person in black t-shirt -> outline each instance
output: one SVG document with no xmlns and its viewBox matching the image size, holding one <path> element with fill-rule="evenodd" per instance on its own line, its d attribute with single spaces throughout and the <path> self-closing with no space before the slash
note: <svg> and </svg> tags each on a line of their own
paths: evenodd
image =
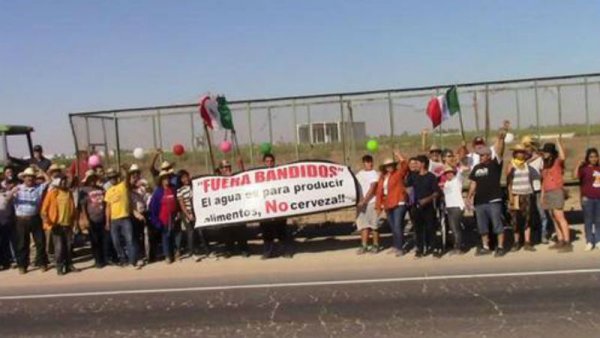
<svg viewBox="0 0 600 338">
<path fill-rule="evenodd" d="M 502 173 L 502 158 L 504 150 L 504 130 L 499 138 L 502 139 L 497 158 L 492 159 L 491 150 L 486 146 L 478 146 L 475 151 L 480 155 L 481 161 L 472 170 L 469 177 L 471 181 L 467 200 L 472 206 L 474 205 L 478 228 L 482 241 L 482 246 L 476 254 L 481 255 L 491 253 L 489 242 L 489 225 L 492 224 L 494 234 L 497 235 L 498 245 L 496 252 L 497 257 L 503 256 L 506 252 L 504 248 L 504 236 L 503 232 L 504 228 L 502 220 L 502 210 L 503 194 L 501 188 L 500 181 Z"/>
<path fill-rule="evenodd" d="M 436 215 L 433 203 L 435 199 L 440 195 L 437 177 L 429 171 L 429 160 L 426 156 L 422 155 L 416 157 L 419 171 L 408 176 L 407 185 L 412 187 L 414 194 L 415 207 L 414 208 L 414 223 L 416 239 L 416 257 L 420 257 L 428 254 L 432 252 L 434 248 L 433 244 L 434 240 L 436 221 Z"/>
</svg>

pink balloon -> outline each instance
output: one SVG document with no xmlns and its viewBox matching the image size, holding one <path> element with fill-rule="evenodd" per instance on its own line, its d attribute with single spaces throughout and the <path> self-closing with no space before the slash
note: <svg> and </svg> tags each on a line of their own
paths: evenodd
<svg viewBox="0 0 600 338">
<path fill-rule="evenodd" d="M 231 151 L 232 149 L 232 144 L 230 141 L 224 140 L 226 141 L 222 141 L 219 145 L 219 149 L 224 153 L 227 153 Z"/>
<path fill-rule="evenodd" d="M 89 167 L 93 168 L 97 167 L 101 165 L 101 158 L 97 155 L 91 155 L 88 159 L 88 163 Z"/>
</svg>

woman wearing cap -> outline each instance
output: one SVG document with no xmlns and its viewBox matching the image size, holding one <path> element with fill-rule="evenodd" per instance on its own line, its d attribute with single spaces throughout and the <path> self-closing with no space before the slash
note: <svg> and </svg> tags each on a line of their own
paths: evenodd
<svg viewBox="0 0 600 338">
<path fill-rule="evenodd" d="M 557 249 L 561 252 L 571 252 L 573 248 L 570 239 L 570 228 L 564 214 L 565 195 L 563 174 L 564 170 L 565 152 L 560 140 L 555 143 L 546 143 L 543 147 L 544 168 L 542 172 L 542 203 L 544 208 L 550 211 L 556 229 L 557 241 L 554 245 L 550 246 L 551 249 Z"/>
<path fill-rule="evenodd" d="M 539 179 L 539 175 L 536 170 L 529 165 L 526 160 L 527 156 L 525 146 L 518 144 L 512 148 L 513 154 L 513 158 L 510 164 L 507 176 L 507 181 L 509 197 L 509 210 L 513 227 L 514 237 L 514 242 L 512 248 L 513 251 L 517 251 L 521 248 L 520 235 L 522 229 L 524 233 L 524 239 L 523 248 L 528 251 L 535 251 L 531 239 L 531 211 L 534 200 L 534 182 Z"/>
<path fill-rule="evenodd" d="M 160 184 L 155 190 L 151 198 L 149 207 L 151 222 L 161 233 L 163 251 L 166 263 L 170 264 L 174 261 L 173 254 L 173 246 L 177 233 L 176 217 L 178 210 L 176 195 L 176 191 L 170 183 L 173 173 L 172 169 L 167 171 L 161 171 L 158 177 Z M 179 253 L 177 253 L 176 258 L 179 258 Z"/>
<path fill-rule="evenodd" d="M 104 189 L 101 187 L 99 179 L 94 170 L 88 170 L 85 174 L 83 181 L 84 186 L 80 189 L 80 207 L 89 225 L 89 232 L 92 255 L 94 259 L 96 268 L 102 268 L 108 264 L 111 252 L 111 247 L 110 234 L 105 228 L 106 221 L 104 195 Z"/>
<path fill-rule="evenodd" d="M 586 245 L 585 251 L 590 251 L 594 249 L 596 245 L 600 240 L 600 162 L 598 150 L 594 147 L 586 150 L 585 160 L 580 163 L 575 170 L 576 176 L 580 182 L 581 200 L 584 218 Z"/>
<path fill-rule="evenodd" d="M 441 183 L 443 189 L 445 209 L 449 226 L 454 238 L 453 253 L 458 254 L 464 253 L 463 242 L 463 235 L 462 222 L 465 206 L 464 200 L 462 196 L 463 180 L 463 176 L 460 174 L 455 166 L 446 165 L 443 174 L 442 179 L 443 183 Z"/>
<path fill-rule="evenodd" d="M 398 256 L 404 255 L 404 219 L 406 211 L 406 200 L 407 196 L 404 179 L 408 172 L 408 165 L 406 159 L 397 151 L 394 153 L 396 160 L 390 158 L 386 159 L 380 167 L 381 174 L 376 189 L 376 210 L 379 215 L 384 211 L 387 213 L 387 219 L 391 229 L 393 237 L 393 244 L 392 251 Z"/>
</svg>

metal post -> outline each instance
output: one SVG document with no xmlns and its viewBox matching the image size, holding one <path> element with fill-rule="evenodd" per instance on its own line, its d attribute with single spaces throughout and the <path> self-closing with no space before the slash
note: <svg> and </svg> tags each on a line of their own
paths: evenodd
<svg viewBox="0 0 600 338">
<path fill-rule="evenodd" d="M 153 146 L 155 149 L 158 148 L 157 139 L 157 129 L 156 116 L 152 116 L 152 120 L 153 136 Z"/>
<path fill-rule="evenodd" d="M 157 128 L 158 132 L 159 146 L 162 150 L 163 147 L 162 128 L 162 123 L 161 114 L 160 110 L 157 110 L 157 119 L 158 123 Z"/>
<path fill-rule="evenodd" d="M 192 157 L 192 161 L 195 162 L 196 152 L 196 148 L 194 132 L 194 112 L 190 112 L 190 126 L 191 136 L 190 134 L 191 141 Z"/>
<path fill-rule="evenodd" d="M 350 163 L 354 163 L 354 161 L 356 153 L 356 145 L 355 134 L 354 123 L 353 112 L 352 103 L 349 99 L 347 102 L 347 107 L 349 116 L 349 120 L 350 140 L 350 144 L 349 155 Z"/>
<path fill-rule="evenodd" d="M 584 96 L 585 110 L 586 132 L 586 148 L 589 148 L 590 144 L 591 132 L 591 127 L 589 117 L 589 107 L 588 86 L 588 79 L 586 76 L 584 79 Z"/>
<path fill-rule="evenodd" d="M 119 131 L 117 114 L 113 113 L 114 126 L 115 130 L 116 142 L 116 151 L 117 167 L 117 171 L 121 170 L 120 169 L 121 163 L 120 152 L 121 154 L 120 147 L 120 142 Z"/>
<path fill-rule="evenodd" d="M 520 130 L 521 128 L 521 119 L 520 108 L 519 95 L 519 91 L 517 88 L 515 91 L 515 102 L 516 106 L 517 122 L 517 130 Z"/>
<path fill-rule="evenodd" d="M 485 139 L 487 143 L 488 141 L 490 130 L 490 121 L 489 100 L 489 85 L 486 85 L 485 88 Z"/>
<path fill-rule="evenodd" d="M 342 153 L 344 160 L 344 164 L 348 166 L 348 161 L 346 155 L 346 149 L 345 130 L 346 130 L 345 125 L 343 99 L 341 95 L 339 96 L 340 112 L 341 123 L 342 129 L 341 138 L 342 146 L 343 150 Z"/>
<path fill-rule="evenodd" d="M 391 92 L 388 92 L 388 108 L 390 127 L 390 138 L 393 139 L 394 135 L 394 115 L 393 104 L 393 100 L 391 96 Z"/>
<path fill-rule="evenodd" d="M 296 100 L 293 100 L 292 103 L 293 119 L 293 123 L 295 130 L 295 136 L 294 134 L 295 140 L 295 148 L 296 160 L 299 160 L 299 147 L 298 128 L 297 117 L 296 104 Z"/>
<path fill-rule="evenodd" d="M 559 85 L 557 85 L 557 98 L 558 112 L 558 116 L 559 134 L 559 138 L 562 138 L 562 113 L 561 94 L 561 86 Z"/>
<path fill-rule="evenodd" d="M 86 137 L 88 152 L 90 149 L 91 140 L 90 133 L 89 122 L 88 117 L 85 117 L 85 123 L 86 133 Z"/>
<path fill-rule="evenodd" d="M 536 117 L 537 135 L 538 141 L 541 137 L 540 119 L 539 108 L 539 104 L 538 85 L 536 80 L 534 83 L 535 108 Z"/>
<path fill-rule="evenodd" d="M 267 108 L 268 122 L 269 140 L 272 146 L 273 141 L 273 137 L 272 120 L 272 116 L 271 107 L 269 107 Z"/>
<path fill-rule="evenodd" d="M 441 121 L 439 126 L 438 127 L 438 144 L 440 148 L 443 148 L 443 121 Z M 440 89 L 438 87 L 436 90 L 436 98 L 438 97 L 440 93 Z"/>
<path fill-rule="evenodd" d="M 106 131 L 105 118 L 101 119 L 101 123 L 103 135 L 104 149 L 106 158 L 110 160 L 110 156 L 108 156 L 109 149 L 108 146 L 107 135 Z"/>
<path fill-rule="evenodd" d="M 250 147 L 250 161 L 253 166 L 254 166 L 254 147 L 252 129 L 252 127 L 251 106 L 249 102 L 246 105 L 247 114 L 248 126 Z"/>
</svg>

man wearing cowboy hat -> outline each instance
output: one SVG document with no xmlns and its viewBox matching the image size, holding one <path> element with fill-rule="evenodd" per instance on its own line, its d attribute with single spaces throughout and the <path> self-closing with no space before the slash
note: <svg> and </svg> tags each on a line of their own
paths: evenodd
<svg viewBox="0 0 600 338">
<path fill-rule="evenodd" d="M 539 219 L 539 225 L 541 240 L 542 244 L 548 244 L 548 217 L 542 205 L 541 196 L 541 175 L 544 165 L 542 153 L 540 150 L 540 144 L 538 140 L 528 135 L 527 135 L 522 138 L 522 143 L 527 151 L 527 161 L 530 167 L 536 170 L 537 174 L 540 178 L 534 181 L 533 184 L 535 199 L 535 206 Z"/>
<path fill-rule="evenodd" d="M 509 208 L 514 234 L 514 241 L 512 250 L 517 251 L 521 248 L 520 235 L 521 229 L 524 229 L 524 249 L 528 251 L 535 251 L 531 239 L 531 208 L 533 203 L 534 193 L 534 184 L 535 180 L 539 180 L 539 173 L 527 163 L 527 156 L 526 149 L 522 144 L 518 144 L 511 148 L 513 152 L 513 158 L 507 174 L 507 181 L 509 197 Z"/>
<path fill-rule="evenodd" d="M 238 250 L 243 257 L 249 257 L 250 253 L 247 241 L 247 227 L 245 223 L 236 224 L 226 225 L 221 228 L 221 234 L 225 242 L 226 249 L 225 253 L 225 257 L 228 258 L 233 254 L 237 246 Z M 219 165 L 219 172 L 221 176 L 232 176 L 232 167 L 230 162 L 226 160 L 222 160 Z"/>
<path fill-rule="evenodd" d="M 477 149 L 483 147 L 488 147 L 484 138 L 480 136 L 476 136 L 472 141 L 473 151 L 469 153 L 465 156 L 466 164 L 472 170 L 475 166 L 481 162 L 481 157 Z M 510 121 L 504 121 L 503 125 L 498 134 L 495 142 L 493 146 L 489 147 L 490 157 L 492 159 L 496 159 L 500 153 L 500 150 L 504 151 L 505 142 L 504 141 L 507 133 L 510 128 Z"/>
<path fill-rule="evenodd" d="M 106 203 L 106 221 L 105 228 L 110 231 L 114 248 L 117 253 L 120 265 L 124 265 L 128 262 L 133 267 L 137 267 L 137 245 L 133 238 L 133 226 L 130 217 L 131 206 L 130 204 L 129 183 L 130 178 L 128 168 L 123 165 L 121 169 L 126 173 L 126 178 L 121 181 L 121 175 L 115 171 L 107 176 L 113 185 L 106 191 L 104 199 Z M 125 251 L 121 240 L 122 236 L 125 240 Z"/>
<path fill-rule="evenodd" d="M 92 255 L 94 258 L 96 268 L 101 268 L 109 264 L 111 256 L 111 243 L 110 234 L 105 228 L 106 220 L 104 196 L 104 190 L 100 184 L 100 179 L 94 170 L 89 169 L 86 173 L 82 182 L 84 186 L 80 189 L 80 200 L 79 204 L 82 211 L 89 224 L 89 232 Z"/>
<path fill-rule="evenodd" d="M 26 273 L 29 265 L 29 258 L 30 236 L 33 236 L 36 250 L 35 265 L 40 267 L 43 272 L 47 271 L 48 260 L 45 249 L 45 235 L 42 226 L 42 220 L 40 216 L 40 209 L 44 191 L 48 185 L 50 178 L 45 172 L 41 171 L 46 181 L 38 186 L 35 182 L 37 167 L 31 166 L 18 175 L 24 182 L 13 189 L 16 220 L 17 263 L 21 274 Z"/>
<path fill-rule="evenodd" d="M 146 223 L 146 219 L 145 215 L 147 211 L 146 194 L 145 188 L 138 187 L 138 183 L 141 179 L 141 169 L 137 164 L 133 164 L 128 168 L 129 178 L 130 197 L 132 209 L 132 216 L 131 218 L 133 227 L 134 239 L 137 243 L 140 254 L 145 252 L 144 230 Z"/>
</svg>

